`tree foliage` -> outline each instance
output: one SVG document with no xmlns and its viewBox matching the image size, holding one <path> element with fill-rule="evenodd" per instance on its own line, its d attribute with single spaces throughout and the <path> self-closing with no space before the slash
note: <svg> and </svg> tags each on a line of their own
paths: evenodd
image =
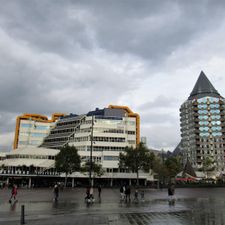
<svg viewBox="0 0 225 225">
<path fill-rule="evenodd" d="M 55 167 L 58 172 L 62 172 L 66 174 L 66 178 L 67 176 L 67 175 L 80 170 L 80 166 L 81 160 L 76 148 L 73 146 L 66 145 L 60 149 L 60 152 L 56 155 L 55 162 Z"/>
<path fill-rule="evenodd" d="M 94 173 L 94 176 L 99 176 L 99 177 L 103 175 L 104 173 L 104 171 L 101 164 L 97 163 L 93 161 L 92 164 L 92 173 Z M 85 173 L 90 171 L 90 161 L 87 161 L 81 168 L 81 172 L 84 172 Z"/>
<path fill-rule="evenodd" d="M 168 176 L 169 177 L 174 177 L 182 170 L 181 161 L 180 163 L 180 158 L 178 157 L 170 157 L 165 160 L 165 165 Z"/>
<path fill-rule="evenodd" d="M 203 171 L 205 173 L 206 177 L 207 179 L 209 175 L 209 172 L 211 172 L 215 170 L 215 164 L 214 166 L 215 161 L 210 157 L 204 157 L 203 161 L 202 166 L 203 167 L 199 168 L 199 171 Z"/>
<path fill-rule="evenodd" d="M 143 170 L 143 171 L 147 172 L 151 169 L 152 165 L 152 161 L 154 160 L 154 154 L 149 152 L 149 150 L 145 147 L 143 143 L 140 143 L 136 148 L 130 147 L 126 147 L 124 151 L 124 153 L 120 153 L 119 158 L 119 167 L 121 168 L 125 168 L 137 174 L 137 184 L 139 184 L 139 180 L 138 182 L 139 176 L 139 170 Z"/>
<path fill-rule="evenodd" d="M 164 159 L 158 156 L 156 156 L 153 162 L 153 171 L 158 175 L 158 179 L 163 182 L 168 181 L 173 177 L 175 177 L 182 169 L 181 161 L 179 157 L 170 157 L 164 160 Z"/>
</svg>

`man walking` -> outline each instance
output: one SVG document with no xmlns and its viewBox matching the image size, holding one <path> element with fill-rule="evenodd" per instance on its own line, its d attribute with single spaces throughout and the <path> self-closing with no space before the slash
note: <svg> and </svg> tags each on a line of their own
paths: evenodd
<svg viewBox="0 0 225 225">
<path fill-rule="evenodd" d="M 101 198 L 101 185 L 98 185 L 98 197 Z"/>
<path fill-rule="evenodd" d="M 58 184 L 55 184 L 55 185 L 53 189 L 54 197 L 54 201 L 57 202 L 58 200 L 59 193 L 59 189 Z"/>
<path fill-rule="evenodd" d="M 12 201 L 13 198 L 15 203 L 17 200 L 16 201 L 17 191 L 17 187 L 14 183 L 12 190 L 10 200 L 9 198 L 9 203 L 13 202 Z"/>
</svg>

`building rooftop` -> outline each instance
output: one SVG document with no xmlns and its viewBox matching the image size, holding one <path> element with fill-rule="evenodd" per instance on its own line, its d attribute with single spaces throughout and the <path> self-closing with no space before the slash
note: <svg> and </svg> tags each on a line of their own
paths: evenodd
<svg viewBox="0 0 225 225">
<path fill-rule="evenodd" d="M 217 90 L 214 87 L 208 79 L 206 75 L 205 75 L 203 71 L 202 70 L 197 81 L 188 99 L 190 100 L 197 99 L 208 96 L 213 97 L 221 97 Z"/>
</svg>

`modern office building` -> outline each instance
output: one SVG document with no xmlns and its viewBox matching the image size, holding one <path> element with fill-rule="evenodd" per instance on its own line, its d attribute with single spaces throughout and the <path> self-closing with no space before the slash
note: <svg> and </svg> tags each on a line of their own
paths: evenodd
<svg viewBox="0 0 225 225">
<path fill-rule="evenodd" d="M 55 123 L 59 118 L 60 117 L 65 115 L 61 113 L 56 113 L 52 115 L 52 119 L 48 120 L 47 116 L 42 115 L 38 114 L 24 114 L 20 116 L 18 116 L 16 120 L 16 124 L 14 142 L 14 149 L 16 149 L 19 147 L 34 146 L 38 146 L 42 143 L 44 138 L 48 135 L 51 128 L 54 127 Z"/>
<path fill-rule="evenodd" d="M 211 166 L 214 170 L 215 174 L 220 174 L 224 170 L 225 158 L 225 100 L 212 85 L 206 76 L 202 71 L 189 97 L 181 106 L 180 110 L 181 132 L 181 144 L 180 148 L 183 155 L 184 164 L 189 160 L 192 167 L 196 170 L 203 169 L 205 160 L 211 161 Z"/>
<path fill-rule="evenodd" d="M 18 179 L 26 179 L 24 182 L 30 185 L 33 184 L 38 185 L 44 182 L 49 184 L 55 180 L 63 181 L 65 174 L 56 174 L 54 167 L 54 156 L 58 153 L 60 148 L 68 144 L 77 148 L 83 163 L 89 161 L 92 153 L 92 160 L 101 165 L 105 173 L 100 177 L 92 173 L 98 181 L 105 185 L 120 185 L 125 182 L 128 184 L 136 183 L 136 173 L 131 172 L 126 169 L 119 169 L 119 154 L 127 147 L 136 147 L 140 142 L 140 118 L 138 114 L 133 112 L 127 106 L 117 106 L 112 105 L 103 109 L 97 109 L 81 115 L 72 114 L 61 116 L 56 122 L 56 119 L 48 120 L 40 115 L 32 114 L 32 120 L 30 114 L 21 116 L 18 120 L 16 131 L 19 133 L 15 135 L 19 141 L 24 141 L 25 145 L 21 146 L 15 151 L 6 155 L 6 158 L 1 162 L 0 166 L 4 165 L 0 174 L 4 179 L 15 175 Z M 89 173 L 76 172 L 67 176 L 73 187 L 77 182 L 84 184 L 88 183 Z M 46 136 L 39 141 L 43 143 L 38 147 L 33 147 L 29 144 L 33 133 L 39 133 L 37 130 L 43 131 Z M 148 181 L 154 182 L 153 174 L 139 171 L 139 180 L 142 185 L 147 184 Z M 42 126 L 41 129 L 37 129 L 37 126 Z M 55 125 L 51 128 L 52 123 Z M 25 132 L 27 135 L 23 135 Z"/>
<path fill-rule="evenodd" d="M 111 185 L 117 185 L 126 180 L 129 184 L 136 181 L 136 173 L 129 172 L 126 170 L 119 168 L 119 154 L 124 151 L 125 147 L 136 147 L 136 145 L 140 143 L 140 116 L 136 113 L 132 112 L 132 110 L 125 106 L 117 106 L 111 105 L 107 108 L 94 110 L 82 115 L 77 115 L 73 114 L 65 116 L 58 121 L 55 127 L 51 130 L 49 135 L 45 138 L 41 147 L 58 149 L 66 144 L 77 147 L 80 157 L 81 155 L 82 162 L 89 161 L 92 153 L 92 160 L 101 165 L 105 173 L 101 176 L 101 182 L 107 183 Z M 149 181 L 153 182 L 153 175 L 149 173 L 140 172 L 139 177 L 140 179 L 140 183 L 145 184 Z M 83 178 L 88 179 L 88 174 L 75 173 L 72 176 L 78 179 Z"/>
<path fill-rule="evenodd" d="M 127 106 L 112 106 L 112 105 L 107 108 L 95 110 L 83 115 L 77 115 L 71 114 L 62 118 L 57 122 L 55 127 L 51 130 L 49 135 L 45 138 L 42 147 L 59 149 L 61 147 L 67 144 L 75 146 L 78 150 L 78 152 L 84 161 L 88 161 L 90 157 L 90 151 L 92 146 L 92 156 L 94 161 L 101 163 L 106 172 L 118 172 L 118 158 L 120 152 L 124 151 L 125 147 L 135 147 L 140 141 L 140 118 L 138 114 L 132 112 Z"/>
</svg>

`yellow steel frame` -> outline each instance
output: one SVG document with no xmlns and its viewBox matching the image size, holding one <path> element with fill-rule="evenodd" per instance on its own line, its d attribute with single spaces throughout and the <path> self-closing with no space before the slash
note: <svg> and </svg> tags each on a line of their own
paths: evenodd
<svg viewBox="0 0 225 225">
<path fill-rule="evenodd" d="M 48 118 L 49 117 L 39 114 L 24 114 L 20 116 L 17 116 L 16 121 L 15 135 L 14 140 L 13 148 L 16 149 L 18 146 L 19 133 L 20 125 L 20 121 L 23 120 L 30 120 L 38 122 L 50 123 L 54 122 L 60 117 L 66 115 L 62 113 L 54 113 L 53 115 L 52 113 L 52 117 L 49 121 Z"/>
<path fill-rule="evenodd" d="M 136 143 L 137 145 L 140 144 L 140 118 L 139 114 L 133 112 L 130 108 L 126 106 L 110 105 L 109 104 L 108 108 L 117 109 L 122 109 L 126 111 L 128 115 L 128 117 L 132 117 L 136 118 Z"/>
</svg>

